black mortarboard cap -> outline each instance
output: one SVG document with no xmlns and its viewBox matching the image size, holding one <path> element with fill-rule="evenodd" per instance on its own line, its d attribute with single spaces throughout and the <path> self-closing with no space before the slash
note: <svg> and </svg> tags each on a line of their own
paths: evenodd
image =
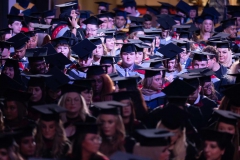
<svg viewBox="0 0 240 160">
<path fill-rule="evenodd" d="M 129 16 L 129 20 L 130 18 L 131 23 L 135 23 L 137 25 L 142 25 L 142 24 L 144 21 L 145 20 L 141 17 L 139 17 Z"/>
<path fill-rule="evenodd" d="M 195 73 L 184 73 L 180 75 L 177 76 L 184 79 L 183 80 L 197 89 L 198 88 L 200 84 L 199 77 L 201 77 L 203 76 Z"/>
<path fill-rule="evenodd" d="M 36 17 L 25 16 L 25 21 L 28 23 L 40 23 L 39 19 L 40 18 Z"/>
<path fill-rule="evenodd" d="M 92 66 L 85 67 L 88 68 L 87 73 L 87 78 L 88 76 L 99 75 L 106 74 L 106 70 L 107 66 L 103 65 L 96 65 Z"/>
<path fill-rule="evenodd" d="M 57 5 L 54 6 L 60 7 L 60 12 L 63 13 L 69 11 L 77 9 L 75 7 L 77 3 L 68 2 L 70 3 L 66 3 Z"/>
<path fill-rule="evenodd" d="M 99 2 L 94 2 L 96 3 L 100 6 L 102 6 L 106 7 L 107 11 L 109 9 L 109 5 L 112 5 L 110 3 L 101 1 Z"/>
<path fill-rule="evenodd" d="M 127 36 L 125 32 L 116 32 L 115 35 L 115 39 L 118 40 L 122 40 L 126 39 Z"/>
<path fill-rule="evenodd" d="M 151 36 L 139 36 L 139 39 L 144 43 L 153 43 L 153 42 L 155 39 L 155 37 Z"/>
<path fill-rule="evenodd" d="M 34 31 L 35 29 L 37 33 L 44 33 L 49 34 L 52 26 L 51 25 L 43 24 L 39 24 L 35 23 L 34 26 Z"/>
<path fill-rule="evenodd" d="M 6 41 L 14 43 L 13 46 L 15 49 L 15 50 L 23 48 L 30 39 L 25 35 L 23 33 L 19 33 L 17 34 Z"/>
<path fill-rule="evenodd" d="M 139 142 L 141 146 L 149 146 L 153 147 L 158 146 L 168 146 L 170 143 L 170 138 L 168 138 L 174 135 L 174 134 L 166 130 L 160 129 L 138 129 L 136 131 L 139 136 Z"/>
<path fill-rule="evenodd" d="M 43 12 L 42 15 L 43 18 L 45 18 L 49 16 L 55 16 L 56 12 L 56 10 L 54 9 L 50 10 L 48 10 Z"/>
<path fill-rule="evenodd" d="M 130 14 L 128 12 L 120 10 L 115 10 L 116 17 L 117 16 L 121 16 L 125 18 L 126 19 L 127 18 L 127 14 Z"/>
<path fill-rule="evenodd" d="M 59 121 L 60 119 L 60 115 L 59 115 L 60 113 L 68 111 L 65 108 L 61 107 L 56 104 L 47 104 L 45 105 L 37 105 L 32 107 L 32 108 L 41 113 L 40 119 L 46 121 Z"/>
<path fill-rule="evenodd" d="M 120 53 L 126 52 L 127 53 L 136 52 L 136 48 L 134 44 L 132 43 L 124 43 L 120 51 Z"/>
<path fill-rule="evenodd" d="M 190 9 L 190 5 L 189 5 L 185 2 L 181 0 L 177 3 L 176 8 L 176 9 L 186 14 L 187 16 Z"/>
<path fill-rule="evenodd" d="M 162 54 L 163 54 L 165 58 L 168 58 L 172 59 L 174 58 L 179 54 L 184 51 L 184 50 L 179 47 L 178 46 L 173 44 L 174 43 L 170 43 L 166 45 L 167 46 L 162 47 L 157 51 Z"/>
<path fill-rule="evenodd" d="M 179 38 L 184 38 L 191 39 L 192 37 L 192 33 L 188 31 L 181 31 L 179 35 Z"/>
<path fill-rule="evenodd" d="M 149 60 L 143 61 L 145 63 L 150 63 L 150 67 L 156 68 L 163 67 L 164 67 L 163 62 L 164 60 L 168 60 L 166 59 L 158 58 L 154 58 Z"/>
<path fill-rule="evenodd" d="M 228 41 L 211 41 L 215 43 L 216 43 L 218 49 L 219 48 L 230 48 L 230 42 Z"/>
<path fill-rule="evenodd" d="M 157 21 L 160 25 L 160 29 L 161 28 L 165 30 L 169 30 L 173 28 L 171 27 L 176 24 L 175 20 L 170 16 L 168 15 L 159 15 Z"/>
<path fill-rule="evenodd" d="M 21 138 L 32 136 L 34 136 L 34 130 L 36 127 L 37 126 L 33 123 L 34 124 L 30 124 L 26 126 L 20 128 L 14 129 L 14 131 L 16 134 L 14 136 L 14 140 L 15 138 L 16 142 L 18 142 L 22 139 Z"/>
<path fill-rule="evenodd" d="M 51 25 L 56 24 L 58 24 L 62 21 L 58 18 L 52 18 Z"/>
<path fill-rule="evenodd" d="M 30 16 L 32 17 L 41 18 L 42 16 L 42 12 L 31 12 Z"/>
<path fill-rule="evenodd" d="M 77 135 L 80 134 L 89 134 L 87 133 L 94 134 L 98 134 L 98 132 L 100 124 L 92 123 L 87 123 L 79 122 L 74 124 L 76 127 L 77 131 Z"/>
<path fill-rule="evenodd" d="M 0 36 L 7 34 L 12 34 L 12 29 L 10 28 L 6 28 L 4 29 L 0 29 Z"/>
<path fill-rule="evenodd" d="M 80 18 L 86 18 L 86 19 L 90 17 L 90 14 L 93 14 L 93 12 L 86 10 L 81 10 L 80 13 Z"/>
<path fill-rule="evenodd" d="M 0 41 L 0 50 L 1 48 L 3 51 L 4 48 L 11 49 L 9 48 L 14 45 L 13 44 L 12 42 L 4 41 Z"/>
<path fill-rule="evenodd" d="M 198 24 L 202 24 L 203 20 L 202 16 L 199 16 L 195 18 L 194 21 L 194 22 Z"/>
<path fill-rule="evenodd" d="M 235 113 L 231 111 L 222 110 L 216 109 L 214 109 L 214 113 L 218 115 L 218 122 L 222 122 L 236 126 L 238 122 L 239 118 L 240 120 L 240 115 Z"/>
<path fill-rule="evenodd" d="M 68 83 L 71 80 L 67 77 L 69 76 L 67 76 L 56 67 L 52 67 L 54 68 L 50 68 L 46 74 L 51 75 L 52 75 L 51 78 L 48 78 L 44 81 L 46 81 L 46 86 L 50 89 L 54 91 L 58 90 L 60 87 Z"/>
<path fill-rule="evenodd" d="M 231 26 L 236 26 L 236 18 L 233 18 L 229 19 L 222 21 L 221 22 L 223 30 Z"/>
<path fill-rule="evenodd" d="M 95 48 L 96 50 L 96 47 L 92 42 L 87 39 L 84 39 L 84 40 L 78 43 L 72 47 L 71 48 L 73 52 L 77 54 L 80 59 L 87 59 L 88 57 L 92 57 L 92 52 Z"/>
<path fill-rule="evenodd" d="M 164 92 L 168 98 L 186 98 L 190 96 L 188 95 L 190 95 L 197 89 L 195 88 L 189 84 L 184 81 L 179 79 L 175 79 L 175 80 L 162 90 L 162 92 Z"/>
<path fill-rule="evenodd" d="M 43 58 L 47 56 L 47 54 L 48 48 L 45 48 L 41 47 L 43 48 L 28 49 L 26 49 L 26 51 L 25 56 L 28 57 L 29 62 L 32 63 L 30 62 L 42 61 L 45 59 Z"/>
<path fill-rule="evenodd" d="M 45 86 L 45 80 L 51 77 L 51 75 L 43 74 L 38 74 L 34 75 L 25 75 L 23 76 L 30 77 L 30 81 L 29 79 L 27 86 L 39 86 L 40 88 L 44 88 Z"/>
<path fill-rule="evenodd" d="M 57 53 L 57 54 L 50 55 L 45 58 L 46 63 L 49 64 L 50 64 L 50 68 L 54 66 L 58 67 L 61 71 L 62 70 L 64 69 L 66 65 L 74 63 L 66 57 L 66 56 L 61 53 Z"/>
<path fill-rule="evenodd" d="M 186 120 L 190 117 L 189 113 L 184 110 L 179 108 L 178 106 L 173 105 L 169 105 L 163 108 L 160 116 L 162 117 L 161 120 L 161 124 L 162 124 L 167 128 L 173 130 L 184 127 L 185 125 Z"/>
<path fill-rule="evenodd" d="M 143 43 L 137 43 L 135 44 L 136 48 L 136 52 L 143 52 L 144 47 L 145 48 L 149 48 L 152 47 L 148 45 Z M 144 42 L 147 43 L 149 42 Z"/>
<path fill-rule="evenodd" d="M 149 12 L 155 15 L 159 15 L 159 11 L 156 9 L 152 7 L 145 5 L 146 8 L 148 12 Z"/>
<path fill-rule="evenodd" d="M 109 64 L 114 64 L 115 62 L 114 56 L 104 55 L 105 56 L 101 56 L 100 65 Z"/>
<path fill-rule="evenodd" d="M 160 3 L 161 4 L 160 9 L 164 8 L 162 9 L 168 9 L 169 11 L 169 9 L 174 7 L 174 6 L 168 3 L 158 1 L 158 3 Z"/>
<path fill-rule="evenodd" d="M 102 39 L 101 41 L 100 37 L 92 37 L 87 39 L 92 42 L 94 45 L 98 45 L 102 44 Z"/>
<path fill-rule="evenodd" d="M 240 83 L 238 83 L 224 90 L 223 93 L 228 99 L 229 97 L 230 104 L 237 106 L 240 106 L 239 96 L 240 94 Z"/>
<path fill-rule="evenodd" d="M 19 69 L 19 61 L 14 59 L 6 59 L 4 66 L 5 67 L 12 67 L 16 69 Z"/>
<path fill-rule="evenodd" d="M 213 55 L 214 55 L 214 54 L 206 52 L 198 51 L 191 51 L 191 53 L 195 54 L 193 56 L 193 60 L 203 61 L 207 61 L 208 60 L 207 56 L 210 55 L 208 56 Z"/>
<path fill-rule="evenodd" d="M 10 88 L 12 89 L 19 90 L 25 90 L 23 89 L 24 87 L 23 85 L 18 82 L 4 74 L 1 74 L 0 77 L 0 94 L 2 94 L 7 90 Z"/>
<path fill-rule="evenodd" d="M 98 25 L 102 24 L 104 22 L 100 20 L 96 17 L 94 16 L 92 16 L 88 18 L 81 23 L 83 23 L 87 25 L 87 24 Z"/>
<path fill-rule="evenodd" d="M 224 145 L 222 146 L 227 146 L 231 141 L 233 137 L 233 135 L 225 132 L 221 132 L 216 130 L 208 129 L 204 129 L 200 131 L 201 136 L 204 141 L 215 141 L 219 144 Z"/>
<path fill-rule="evenodd" d="M 47 55 L 50 55 L 57 54 L 57 52 L 51 43 L 48 43 L 44 45 L 41 47 L 48 48 Z"/>
<path fill-rule="evenodd" d="M 131 87 L 136 88 L 137 88 L 137 86 L 139 79 L 142 79 L 138 76 L 133 76 L 135 77 L 115 77 L 111 79 L 116 83 L 114 84 L 117 84 L 119 88 L 119 89 L 128 88 L 133 88 Z"/>
<path fill-rule="evenodd" d="M 162 31 L 161 29 L 144 29 L 144 33 L 147 35 L 149 35 L 160 36 L 160 35 Z"/>
<path fill-rule="evenodd" d="M 30 94 L 30 93 L 17 90 L 13 89 L 9 89 L 7 90 L 6 90 L 4 94 L 5 100 L 6 101 L 12 101 L 27 102 L 29 100 L 32 94 Z"/>
<path fill-rule="evenodd" d="M 99 114 L 105 114 L 116 115 L 120 115 L 120 107 L 126 106 L 127 105 L 116 101 L 105 101 L 103 102 L 97 102 L 93 103 L 94 106 L 100 109 Z"/>
<path fill-rule="evenodd" d="M 133 33 L 134 32 L 140 31 L 144 31 L 143 27 L 141 25 L 139 26 L 130 26 L 129 29 L 129 34 Z"/>
<path fill-rule="evenodd" d="M 0 141 L 1 141 L 0 145 L 0 149 L 4 148 L 7 149 L 12 146 L 14 145 L 13 132 L 3 132 L 1 133 L 0 134 Z"/>
<path fill-rule="evenodd" d="M 144 68 L 139 68 L 139 70 L 145 70 L 145 78 L 151 77 L 162 74 L 160 71 L 163 71 L 167 69 L 163 68 L 157 68 L 148 67 Z"/>
<path fill-rule="evenodd" d="M 210 20 L 214 21 L 215 18 L 214 15 L 210 14 L 204 14 L 203 16 L 202 14 L 202 18 L 203 22 L 205 20 Z"/>
<path fill-rule="evenodd" d="M 108 12 L 104 12 L 106 13 L 102 13 L 95 16 L 98 18 L 108 18 L 109 16 Z"/>
<path fill-rule="evenodd" d="M 88 89 L 89 91 L 92 87 L 92 83 L 96 80 L 90 79 L 75 79 L 73 83 L 75 85 L 79 86 L 81 92 L 82 91 Z"/>
<path fill-rule="evenodd" d="M 137 5 L 135 0 L 122 0 L 123 5 L 125 8 L 128 7 L 136 7 L 136 5 Z"/>
<path fill-rule="evenodd" d="M 186 48 L 187 51 L 191 50 L 190 49 L 190 43 L 186 41 L 179 40 L 177 40 L 173 42 L 176 42 L 176 45 L 181 48 Z"/>
<path fill-rule="evenodd" d="M 122 159 L 127 160 L 151 160 L 148 158 L 142 157 L 135 155 L 123 152 L 118 152 L 120 151 L 116 152 L 109 158 L 112 160 L 124 160 Z"/>
<path fill-rule="evenodd" d="M 114 101 L 119 101 L 129 99 L 131 99 L 131 95 L 134 95 L 132 94 L 136 92 L 133 91 L 123 91 L 119 92 L 114 92 L 109 94 L 110 96 L 111 94 Z"/>
<path fill-rule="evenodd" d="M 236 11 L 233 11 L 228 14 L 232 15 L 233 19 L 234 18 L 240 17 L 240 10 Z M 239 7 L 239 6 L 238 5 L 238 7 Z"/>
<path fill-rule="evenodd" d="M 7 19 L 11 20 L 12 22 L 17 21 L 18 21 L 22 22 L 23 20 L 23 16 L 13 15 L 7 15 Z"/>
<path fill-rule="evenodd" d="M 36 33 L 36 29 L 35 31 L 29 31 L 24 33 L 26 36 L 30 38 L 35 36 L 37 32 Z"/>
<path fill-rule="evenodd" d="M 221 14 L 213 7 L 205 7 L 203 10 L 202 15 L 207 14 L 208 14 L 212 15 L 216 17 L 221 16 Z"/>
</svg>

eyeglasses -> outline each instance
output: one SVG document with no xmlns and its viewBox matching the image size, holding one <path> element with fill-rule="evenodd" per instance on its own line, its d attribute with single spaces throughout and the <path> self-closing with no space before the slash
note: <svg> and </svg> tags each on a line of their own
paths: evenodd
<svg viewBox="0 0 240 160">
<path fill-rule="evenodd" d="M 93 32 L 97 31 L 97 29 L 86 29 L 87 32 Z"/>
</svg>

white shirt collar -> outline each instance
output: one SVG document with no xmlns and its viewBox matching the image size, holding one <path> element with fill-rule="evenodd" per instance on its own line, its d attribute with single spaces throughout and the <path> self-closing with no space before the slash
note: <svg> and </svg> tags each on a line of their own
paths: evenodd
<svg viewBox="0 0 240 160">
<path fill-rule="evenodd" d="M 198 94 L 198 97 L 194 103 L 195 104 L 199 103 L 200 99 L 200 94 Z"/>
</svg>

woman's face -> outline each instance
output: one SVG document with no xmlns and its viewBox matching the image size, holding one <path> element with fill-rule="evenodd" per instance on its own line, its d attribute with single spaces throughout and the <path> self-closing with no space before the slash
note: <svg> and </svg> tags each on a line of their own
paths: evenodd
<svg viewBox="0 0 240 160">
<path fill-rule="evenodd" d="M 121 100 L 120 102 L 127 105 L 127 106 L 122 107 L 122 117 L 130 117 L 130 116 L 132 113 L 131 104 L 130 100 L 126 99 L 128 100 Z"/>
<path fill-rule="evenodd" d="M 173 60 L 169 60 L 168 63 L 168 71 L 170 72 L 174 72 L 175 70 L 176 60 L 174 58 Z"/>
<path fill-rule="evenodd" d="M 66 110 L 67 108 L 67 113 L 70 114 L 74 114 L 79 113 L 80 109 L 82 108 L 81 101 L 79 94 L 75 92 L 68 92 L 70 93 L 66 93 L 65 106 Z"/>
<path fill-rule="evenodd" d="M 8 153 L 7 149 L 3 148 L 0 148 L 0 160 L 10 160 L 10 156 L 9 158 Z"/>
<path fill-rule="evenodd" d="M 156 47 L 159 47 L 160 45 L 160 36 L 155 36 L 155 39 Z"/>
<path fill-rule="evenodd" d="M 222 155 L 224 154 L 224 150 L 221 150 L 218 145 L 217 142 L 213 141 L 205 141 L 204 144 L 204 155 L 206 159 L 207 160 L 220 160 Z"/>
<path fill-rule="evenodd" d="M 204 95 L 211 95 L 212 93 L 212 83 L 210 82 L 205 82 L 203 86 Z"/>
<path fill-rule="evenodd" d="M 3 73 L 12 79 L 14 78 L 14 67 L 5 67 L 3 71 Z"/>
<path fill-rule="evenodd" d="M 54 121 L 47 121 L 41 120 L 41 127 L 40 125 L 42 133 L 44 138 L 48 139 L 52 139 L 51 140 L 55 137 L 56 131 L 56 122 Z"/>
<path fill-rule="evenodd" d="M 168 147 L 164 147 L 164 148 L 160 154 L 159 159 L 160 160 L 169 160 L 170 156 L 170 151 L 169 153 Z"/>
<path fill-rule="evenodd" d="M 100 93 L 102 91 L 103 87 L 103 80 L 101 76 L 97 75 L 91 77 L 95 80 L 93 83 L 93 87 L 92 85 L 93 89 L 93 92 L 98 93 Z"/>
<path fill-rule="evenodd" d="M 213 23 L 212 20 L 204 20 L 203 22 L 203 26 L 204 32 L 211 32 L 213 27 Z"/>
<path fill-rule="evenodd" d="M 105 46 L 106 44 L 106 48 L 109 50 L 112 50 L 113 49 L 115 44 L 114 43 L 115 39 L 113 38 L 109 39 L 111 38 L 107 38 L 106 41 Z"/>
<path fill-rule="evenodd" d="M 72 18 L 76 18 L 77 16 L 76 11 L 74 10 L 72 10 L 70 14 L 70 15 Z"/>
<path fill-rule="evenodd" d="M 218 127 L 217 129 L 219 130 L 217 131 L 224 132 L 232 134 L 235 134 L 236 133 L 234 125 L 228 124 L 223 122 L 219 122 Z"/>
<path fill-rule="evenodd" d="M 96 134 L 89 133 L 87 134 L 86 134 L 85 138 L 82 143 L 82 150 L 83 150 L 89 153 L 94 153 L 98 152 L 98 151 L 100 147 L 101 142 L 101 138 L 100 136 Z"/>
<path fill-rule="evenodd" d="M 226 62 L 228 58 L 228 56 L 230 53 L 229 54 L 229 49 L 227 48 L 217 48 L 219 56 L 219 62 L 222 63 Z"/>
<path fill-rule="evenodd" d="M 25 157 L 32 157 L 34 155 L 36 147 L 36 144 L 33 136 L 27 136 L 29 137 L 25 137 L 21 138 L 19 145 L 19 149 L 22 156 L 23 155 Z"/>
<path fill-rule="evenodd" d="M 103 54 L 104 51 L 103 46 L 101 43 L 100 45 L 96 45 L 96 49 L 93 50 L 93 53 L 94 57 L 100 59 Z"/>
<path fill-rule="evenodd" d="M 56 50 L 58 53 L 62 53 L 64 56 L 68 57 L 70 50 L 69 51 L 69 46 L 66 44 L 62 45 L 58 45 L 56 49 Z"/>
<path fill-rule="evenodd" d="M 189 15 L 190 18 L 195 18 L 197 14 L 197 12 L 194 8 L 193 10 L 190 10 Z"/>
<path fill-rule="evenodd" d="M 48 95 L 54 100 L 56 100 L 60 98 L 61 94 L 62 93 L 60 89 L 59 89 L 55 91 L 51 90 L 48 90 Z"/>
<path fill-rule="evenodd" d="M 116 116 L 107 114 L 104 114 L 100 115 L 100 121 L 102 125 L 101 124 L 101 129 L 104 135 L 108 137 L 110 137 L 114 135 L 115 135 L 116 131 Z"/>
<path fill-rule="evenodd" d="M 82 91 L 81 94 L 85 100 L 88 107 L 89 106 L 90 106 L 92 102 L 93 92 L 92 90 L 87 90 L 89 89 Z"/>
<path fill-rule="evenodd" d="M 43 93 L 42 94 L 42 89 L 40 87 L 36 86 L 29 86 L 28 88 L 28 92 L 32 94 L 32 97 L 31 95 L 30 99 L 32 102 L 37 102 L 41 100 Z"/>
<path fill-rule="evenodd" d="M 27 44 L 27 48 L 29 49 L 38 47 L 37 46 L 37 35 L 36 35 L 32 37 L 30 37 L 30 39 Z"/>
<path fill-rule="evenodd" d="M 136 52 L 136 56 L 135 61 L 136 64 L 141 64 L 143 60 L 143 52 Z"/>
<path fill-rule="evenodd" d="M 18 118 L 18 109 L 17 104 L 13 101 L 7 101 L 3 111 L 4 114 L 6 119 L 9 120 L 13 120 Z"/>
<path fill-rule="evenodd" d="M 155 75 L 157 76 L 153 76 L 152 85 L 151 83 L 151 88 L 156 91 L 160 90 L 162 87 L 162 75 Z"/>
</svg>

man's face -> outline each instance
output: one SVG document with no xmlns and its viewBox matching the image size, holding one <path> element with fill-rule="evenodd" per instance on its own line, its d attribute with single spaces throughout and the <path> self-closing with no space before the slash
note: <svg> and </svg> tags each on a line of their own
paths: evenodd
<svg viewBox="0 0 240 160">
<path fill-rule="evenodd" d="M 230 34 L 230 36 L 228 37 L 232 38 L 236 38 L 237 30 L 236 31 L 236 26 L 230 26 L 224 30 L 224 32 Z"/>
<path fill-rule="evenodd" d="M 162 33 L 161 34 L 163 39 L 167 38 L 169 35 L 169 30 L 162 30 Z"/>
<path fill-rule="evenodd" d="M 44 60 L 43 61 L 39 61 L 30 63 L 31 71 L 32 72 L 36 74 L 42 74 L 46 73 L 46 64 Z"/>
<path fill-rule="evenodd" d="M 98 26 L 100 27 L 98 28 L 103 29 L 107 29 L 108 27 L 108 18 L 106 17 L 102 18 L 98 18 L 102 21 L 104 22 Z"/>
<path fill-rule="evenodd" d="M 26 46 L 22 48 L 21 49 L 15 50 L 15 58 L 19 60 L 21 60 L 25 55 L 26 50 Z"/>
<path fill-rule="evenodd" d="M 44 19 L 44 20 L 47 25 L 51 25 L 51 22 L 54 17 L 55 19 L 55 16 L 49 16 L 45 18 Z"/>
<path fill-rule="evenodd" d="M 189 96 L 188 101 L 190 104 L 194 104 L 194 103 L 198 97 L 199 91 L 200 91 L 200 87 L 199 87 L 190 95 Z"/>
<path fill-rule="evenodd" d="M 10 25 L 9 23 L 9 28 L 12 28 L 13 29 L 13 33 L 16 34 L 20 33 L 20 32 L 22 28 L 22 23 L 19 21 L 13 21 L 15 22 Z"/>
<path fill-rule="evenodd" d="M 208 66 L 208 62 L 206 61 L 202 61 L 194 60 L 192 64 L 192 66 L 194 69 L 207 68 Z"/>
<path fill-rule="evenodd" d="M 79 59 L 79 65 L 82 67 L 87 67 L 91 65 L 93 60 L 94 59 L 89 57 L 88 59 Z"/>
<path fill-rule="evenodd" d="M 90 37 L 97 36 L 97 28 L 98 30 L 97 25 L 89 24 L 87 24 L 86 29 L 86 34 L 88 38 Z"/>
<path fill-rule="evenodd" d="M 99 6 L 98 9 L 98 14 L 101 14 L 101 11 L 107 11 L 106 7 L 102 6 Z"/>
<path fill-rule="evenodd" d="M 144 21 L 143 25 L 144 29 L 150 29 L 152 26 L 152 22 L 150 21 Z"/>
<path fill-rule="evenodd" d="M 124 27 L 124 26 L 126 22 L 125 18 L 122 16 L 117 16 L 115 20 L 115 24 L 117 28 L 121 28 Z"/>
<path fill-rule="evenodd" d="M 190 10 L 189 15 L 190 18 L 195 18 L 197 14 L 195 13 L 197 13 L 196 10 Z"/>
<path fill-rule="evenodd" d="M 134 64 L 135 60 L 136 57 L 135 52 L 126 53 L 128 52 L 122 52 L 121 54 L 122 62 L 123 66 L 128 67 Z"/>
<path fill-rule="evenodd" d="M 168 9 L 163 8 L 160 10 L 160 14 L 169 14 Z"/>
</svg>

